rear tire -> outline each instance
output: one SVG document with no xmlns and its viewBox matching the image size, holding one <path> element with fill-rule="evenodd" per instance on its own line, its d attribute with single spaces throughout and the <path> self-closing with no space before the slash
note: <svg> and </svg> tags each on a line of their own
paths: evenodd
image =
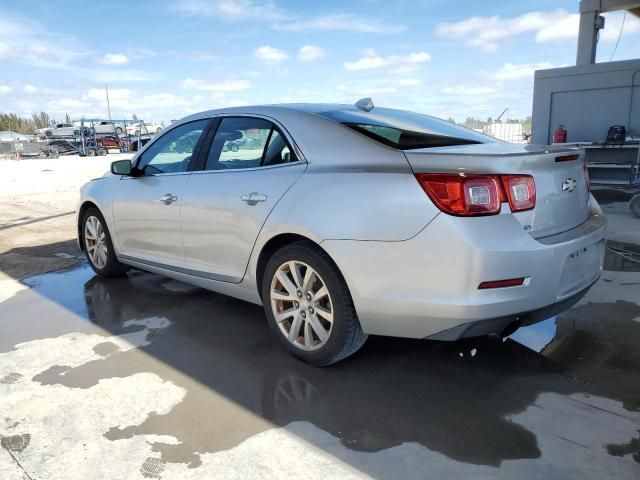
<svg viewBox="0 0 640 480">
<path fill-rule="evenodd" d="M 90 207 L 83 213 L 81 227 L 81 241 L 89 264 L 96 274 L 105 277 L 111 277 L 125 274 L 131 268 L 121 263 L 117 260 L 108 228 L 103 216 L 96 208 Z"/>
<path fill-rule="evenodd" d="M 640 218 L 640 194 L 636 194 L 629 202 L 629 207 L 632 213 L 636 218 Z"/>
<path fill-rule="evenodd" d="M 288 245 L 275 252 L 267 263 L 262 281 L 262 293 L 264 309 L 271 329 L 285 349 L 297 358 L 316 366 L 325 366 L 339 361 L 353 354 L 365 343 L 367 336 L 362 330 L 346 283 L 337 267 L 326 253 L 309 242 L 298 242 Z"/>
</svg>

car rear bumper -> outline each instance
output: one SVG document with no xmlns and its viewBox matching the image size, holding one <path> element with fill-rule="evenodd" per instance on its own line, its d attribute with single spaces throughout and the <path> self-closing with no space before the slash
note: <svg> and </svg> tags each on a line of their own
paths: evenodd
<svg viewBox="0 0 640 480">
<path fill-rule="evenodd" d="M 499 333 L 513 322 L 532 323 L 543 320 L 567 308 L 577 301 L 599 278 L 604 257 L 606 222 L 597 203 L 592 198 L 590 215 L 587 221 L 574 229 L 543 239 L 534 239 L 510 213 L 488 217 L 462 218 L 439 214 L 428 226 L 412 239 L 400 242 L 325 240 L 322 244 L 344 274 L 365 333 L 403 337 L 453 340 L 460 337 Z M 490 289 L 477 289 L 481 282 L 525 277 L 524 285 Z"/>
</svg>

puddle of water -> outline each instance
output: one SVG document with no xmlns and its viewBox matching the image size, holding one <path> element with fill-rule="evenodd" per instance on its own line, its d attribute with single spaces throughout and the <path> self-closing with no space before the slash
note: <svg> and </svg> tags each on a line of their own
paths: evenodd
<svg viewBox="0 0 640 480">
<path fill-rule="evenodd" d="M 603 269 L 609 271 L 640 272 L 640 245 L 629 243 L 610 240 L 607 243 Z"/>
<path fill-rule="evenodd" d="M 543 352 L 546 346 L 550 344 L 556 337 L 557 332 L 556 323 L 556 317 L 554 316 L 544 321 L 531 325 L 519 328 L 519 329 L 507 338 L 511 339 L 525 346 L 538 353 Z"/>
</svg>

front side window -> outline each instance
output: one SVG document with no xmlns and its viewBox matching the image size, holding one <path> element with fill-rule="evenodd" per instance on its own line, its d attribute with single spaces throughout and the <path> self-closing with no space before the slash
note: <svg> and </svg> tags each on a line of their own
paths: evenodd
<svg viewBox="0 0 640 480">
<path fill-rule="evenodd" d="M 285 139 L 272 123 L 264 119 L 245 117 L 226 117 L 221 120 L 210 149 L 205 169 L 210 170 L 243 169 L 274 165 L 296 161 Z"/>
<path fill-rule="evenodd" d="M 137 167 L 148 175 L 167 173 L 178 173 L 187 171 L 192 155 L 200 138 L 208 125 L 209 121 L 205 119 L 182 125 L 167 132 L 155 141 L 144 153 Z"/>
</svg>

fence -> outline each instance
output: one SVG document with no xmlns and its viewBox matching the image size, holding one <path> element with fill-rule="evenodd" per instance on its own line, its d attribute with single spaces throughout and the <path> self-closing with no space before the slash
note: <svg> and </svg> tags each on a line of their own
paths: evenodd
<svg viewBox="0 0 640 480">
<path fill-rule="evenodd" d="M 484 134 L 510 143 L 523 144 L 529 143 L 530 132 L 525 132 L 522 123 L 493 123 L 485 126 L 483 129 Z"/>
</svg>

